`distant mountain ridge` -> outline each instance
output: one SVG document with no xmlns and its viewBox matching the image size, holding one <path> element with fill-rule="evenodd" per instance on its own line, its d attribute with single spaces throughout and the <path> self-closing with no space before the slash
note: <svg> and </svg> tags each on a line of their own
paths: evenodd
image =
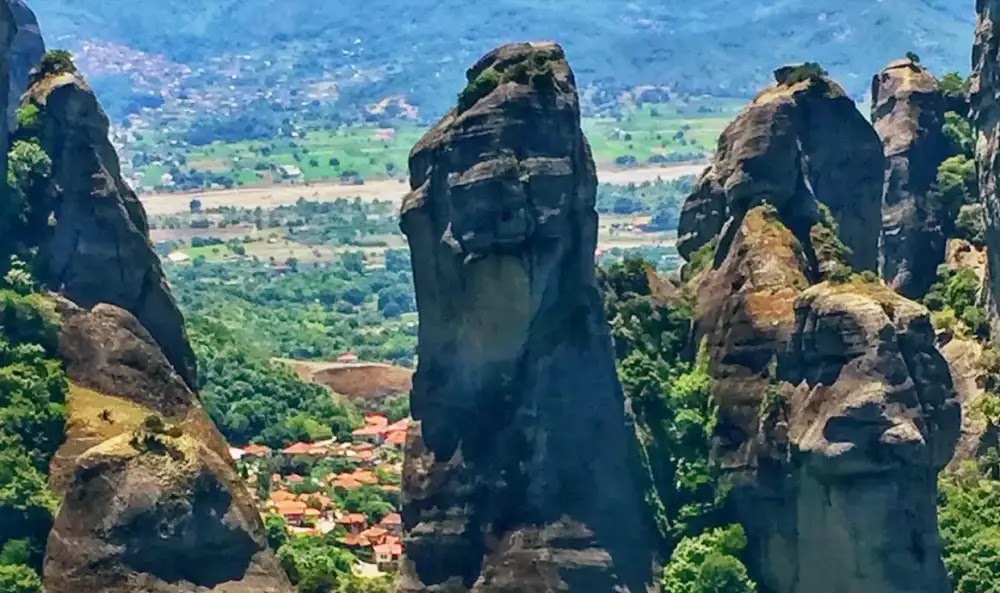
<svg viewBox="0 0 1000 593">
<path fill-rule="evenodd" d="M 461 67 L 489 48 L 512 40 L 551 39 L 561 42 L 575 65 L 582 88 L 594 84 L 611 91 L 649 84 L 674 86 L 688 92 L 735 96 L 750 95 L 769 81 L 772 68 L 787 62 L 818 60 L 857 98 L 865 93 L 872 76 L 889 61 L 912 49 L 932 71 L 969 71 L 974 22 L 973 3 L 948 0 L 701 0 L 636 0 L 626 3 L 597 0 L 525 0 L 405 2 L 398 0 L 343 0 L 334 7 L 325 0 L 61 0 L 36 0 L 34 5 L 45 34 L 56 45 L 69 45 L 93 38 L 118 42 L 147 52 L 162 53 L 179 62 L 194 63 L 232 52 L 256 50 L 326 54 L 355 49 L 358 68 L 384 68 L 392 78 L 389 88 L 443 108 L 462 86 Z"/>
</svg>

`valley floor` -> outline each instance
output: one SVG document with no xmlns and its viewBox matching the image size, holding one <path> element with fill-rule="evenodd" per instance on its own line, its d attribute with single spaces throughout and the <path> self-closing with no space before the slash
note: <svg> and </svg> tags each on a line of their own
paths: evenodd
<svg viewBox="0 0 1000 593">
<path fill-rule="evenodd" d="M 139 197 L 150 216 L 182 214 L 190 211 L 190 201 L 197 198 L 202 204 L 202 208 L 207 210 L 224 207 L 253 209 L 259 207 L 265 209 L 293 205 L 300 199 L 323 202 L 357 198 L 368 201 L 385 200 L 400 203 L 410 189 L 405 180 L 382 180 L 369 182 L 362 185 L 346 185 L 335 182 L 324 182 L 290 185 L 278 185 L 203 192 L 151 194 Z M 640 167 L 624 169 L 603 169 L 598 172 L 601 182 L 619 185 L 639 184 L 660 179 L 666 181 L 699 175 L 706 167 L 702 163 L 683 163 L 654 167 Z"/>
</svg>

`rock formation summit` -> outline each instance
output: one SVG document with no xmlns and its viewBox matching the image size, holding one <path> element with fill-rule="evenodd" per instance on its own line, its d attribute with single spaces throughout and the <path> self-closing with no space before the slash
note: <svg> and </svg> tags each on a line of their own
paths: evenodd
<svg viewBox="0 0 1000 593">
<path fill-rule="evenodd" d="M 713 162 L 700 178 L 692 197 L 684 205 L 678 230 L 680 254 L 686 259 L 713 240 L 729 242 L 749 209 L 765 202 L 778 208 L 796 233 L 806 232 L 819 217 L 815 204 L 825 204 L 839 226 L 844 243 L 852 250 L 848 263 L 858 270 L 877 268 L 884 158 L 879 138 L 841 87 L 818 71 L 818 66 L 808 64 L 776 70 L 776 84 L 760 92 L 722 133 Z"/>
<path fill-rule="evenodd" d="M 471 68 L 457 108 L 443 118 L 414 148 L 410 160 L 412 191 L 403 202 L 401 226 L 410 243 L 420 316 L 419 361 L 410 404 L 417 423 L 407 444 L 403 486 L 406 550 L 397 591 L 406 593 L 503 592 L 539 593 L 560 590 L 578 593 L 643 592 L 657 589 L 652 524 L 637 483 L 634 432 L 627 418 L 595 277 L 594 258 L 597 237 L 596 174 L 588 143 L 582 132 L 574 78 L 561 47 L 550 43 L 506 45 L 488 54 Z"/>
<path fill-rule="evenodd" d="M 936 280 L 937 268 L 944 260 L 947 238 L 954 226 L 955 212 L 950 212 L 932 193 L 940 164 L 950 155 L 950 142 L 943 131 L 946 102 L 937 80 L 928 70 L 909 59 L 894 61 L 872 79 L 872 121 L 883 143 L 886 165 L 883 198 L 883 225 L 880 249 L 880 273 L 891 287 L 909 298 L 921 298 Z"/>
</svg>

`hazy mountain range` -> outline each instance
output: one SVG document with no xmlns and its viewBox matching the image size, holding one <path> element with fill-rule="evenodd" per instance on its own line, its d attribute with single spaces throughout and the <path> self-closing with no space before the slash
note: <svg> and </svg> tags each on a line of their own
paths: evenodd
<svg viewBox="0 0 1000 593">
<path fill-rule="evenodd" d="M 773 67 L 793 61 L 818 60 L 856 95 L 864 94 L 872 74 L 889 61 L 912 49 L 933 71 L 968 70 L 975 12 L 971 1 L 945 0 L 636 0 L 495 0 L 488 2 L 461 0 L 412 1 L 386 0 L 176 0 L 35 0 L 33 4 L 50 45 L 73 45 L 89 39 L 113 41 L 189 64 L 235 51 L 324 52 L 355 46 L 358 68 L 380 67 L 397 72 L 395 87 L 419 95 L 439 92 L 451 102 L 465 68 L 491 47 L 510 40 L 553 39 L 564 45 L 583 85 L 595 83 L 613 90 L 643 84 L 677 85 L 681 90 L 733 96 L 750 94 L 768 81 Z"/>
</svg>

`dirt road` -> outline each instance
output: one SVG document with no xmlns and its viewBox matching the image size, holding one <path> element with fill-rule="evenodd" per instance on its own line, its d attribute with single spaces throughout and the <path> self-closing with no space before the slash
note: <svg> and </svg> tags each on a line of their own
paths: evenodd
<svg viewBox="0 0 1000 593">
<path fill-rule="evenodd" d="M 148 215 L 167 215 L 188 212 L 190 201 L 195 198 L 200 200 L 204 208 L 230 207 L 251 208 L 261 207 L 265 209 L 293 204 L 301 198 L 316 201 L 332 201 L 342 198 L 370 200 L 380 199 L 401 202 L 410 187 L 404 182 L 391 180 L 370 182 L 360 186 L 344 185 L 328 182 L 305 185 L 285 185 L 244 188 L 194 193 L 153 194 L 140 197 Z M 622 185 L 652 181 L 658 179 L 669 180 L 700 174 L 706 165 L 700 164 L 680 164 L 661 167 L 646 167 L 627 169 L 599 171 L 600 182 Z"/>
</svg>

